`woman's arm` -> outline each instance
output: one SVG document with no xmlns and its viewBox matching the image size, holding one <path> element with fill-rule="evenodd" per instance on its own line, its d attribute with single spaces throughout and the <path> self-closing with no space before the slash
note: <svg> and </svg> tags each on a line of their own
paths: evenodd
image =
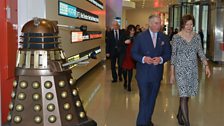
<svg viewBox="0 0 224 126">
<path fill-rule="evenodd" d="M 208 62 L 206 57 L 205 56 L 205 55 L 202 48 L 201 39 L 199 35 L 197 36 L 198 40 L 198 47 L 197 45 L 198 50 L 198 54 L 202 62 L 205 66 L 205 71 L 208 78 L 209 78 L 211 74 Z"/>
</svg>

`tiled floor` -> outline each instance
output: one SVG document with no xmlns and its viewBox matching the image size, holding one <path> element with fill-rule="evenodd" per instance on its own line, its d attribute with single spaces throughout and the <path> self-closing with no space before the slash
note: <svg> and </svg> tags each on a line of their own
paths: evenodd
<svg viewBox="0 0 224 126">
<path fill-rule="evenodd" d="M 109 60 L 104 65 L 103 63 L 97 66 L 83 77 L 76 82 L 80 91 L 80 95 L 83 102 L 85 108 L 89 117 L 93 118 L 98 124 L 98 126 L 135 126 L 138 109 L 139 97 L 138 92 L 138 88 L 134 77 L 133 80 L 132 92 L 128 92 L 123 89 L 123 82 L 111 83 L 111 74 L 109 65 Z M 200 66 L 200 91 L 197 97 L 191 97 L 189 104 L 190 112 L 190 116 L 191 126 L 224 126 L 224 66 L 214 64 L 210 62 L 211 66 L 212 76 L 208 80 L 205 76 L 204 69 Z M 162 82 L 155 109 L 153 119 L 155 126 L 178 126 L 176 118 L 175 119 L 179 100 L 177 94 L 176 85 L 170 85 L 168 80 L 169 74 L 169 66 L 167 63 L 164 70 L 164 78 Z"/>
</svg>

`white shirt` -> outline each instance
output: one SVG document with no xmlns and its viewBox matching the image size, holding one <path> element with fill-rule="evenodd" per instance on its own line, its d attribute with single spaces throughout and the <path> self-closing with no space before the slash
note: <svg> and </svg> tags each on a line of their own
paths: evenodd
<svg viewBox="0 0 224 126">
<path fill-rule="evenodd" d="M 150 29 L 149 31 L 152 39 L 153 39 L 153 33 Z M 156 39 L 157 41 L 157 38 L 158 32 L 156 32 L 155 34 L 154 32 Z"/>
</svg>

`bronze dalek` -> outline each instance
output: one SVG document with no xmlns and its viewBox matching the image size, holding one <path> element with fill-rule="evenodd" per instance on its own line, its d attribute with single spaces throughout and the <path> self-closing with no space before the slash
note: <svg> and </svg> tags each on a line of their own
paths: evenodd
<svg viewBox="0 0 224 126">
<path fill-rule="evenodd" d="M 9 125 L 12 126 L 95 126 L 97 125 L 95 121 L 88 118 L 84 109 L 81 101 L 79 97 L 78 91 L 74 84 L 74 81 L 71 76 L 71 70 L 67 69 L 66 60 L 62 49 L 58 45 L 60 44 L 59 40 L 57 22 L 50 21 L 45 19 L 35 18 L 34 19 L 26 23 L 22 29 L 21 42 L 22 47 L 18 50 L 17 54 L 16 73 L 16 78 L 13 84 L 12 101 L 9 106 L 10 112 L 8 116 Z"/>
</svg>

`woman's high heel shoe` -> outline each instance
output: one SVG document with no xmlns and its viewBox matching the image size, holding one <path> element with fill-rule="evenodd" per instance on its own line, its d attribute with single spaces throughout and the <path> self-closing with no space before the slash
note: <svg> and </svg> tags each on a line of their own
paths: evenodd
<svg viewBox="0 0 224 126">
<path fill-rule="evenodd" d="M 178 124 L 180 125 L 184 125 L 184 121 L 182 117 L 183 116 L 177 115 Z"/>
</svg>

